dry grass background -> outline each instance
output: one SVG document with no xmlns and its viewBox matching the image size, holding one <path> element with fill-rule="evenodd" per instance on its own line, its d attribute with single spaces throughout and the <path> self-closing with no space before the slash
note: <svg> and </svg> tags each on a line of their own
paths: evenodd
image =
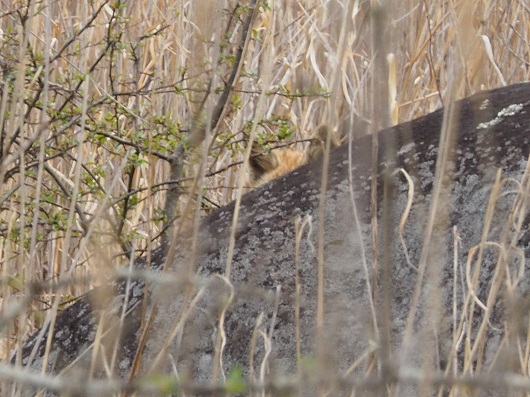
<svg viewBox="0 0 530 397">
<path fill-rule="evenodd" d="M 177 161 L 182 165 L 178 221 L 196 223 L 200 216 L 235 199 L 238 185 L 248 178 L 241 164 L 249 133 L 255 128 L 257 139 L 273 147 L 290 143 L 301 149 L 314 129 L 324 122 L 344 136 L 355 139 L 384 127 L 424 115 L 447 103 L 483 89 L 529 80 L 530 8 L 524 0 L 405 1 L 395 2 L 319 0 L 292 0 L 261 2 L 253 21 L 239 73 L 217 124 L 211 122 L 226 82 L 236 63 L 243 23 L 248 14 L 245 3 L 231 0 L 171 1 L 22 1 L 0 2 L 0 36 L 1 98 L 0 229 L 1 303 L 3 311 L 2 357 L 42 324 L 46 315 L 114 275 L 115 268 L 127 260 L 119 254 L 131 249 L 151 249 L 165 225 L 164 202 L 170 174 L 168 161 L 177 148 L 183 148 Z M 79 282 L 45 286 L 27 310 L 10 315 L 6 311 L 18 297 L 27 295 L 34 284 L 52 280 L 66 280 L 71 276 Z"/>
</svg>

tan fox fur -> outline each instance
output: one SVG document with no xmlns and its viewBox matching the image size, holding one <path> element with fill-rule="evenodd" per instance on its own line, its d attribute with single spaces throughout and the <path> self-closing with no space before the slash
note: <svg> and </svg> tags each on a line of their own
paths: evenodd
<svg viewBox="0 0 530 397">
<path fill-rule="evenodd" d="M 341 142 L 336 135 L 328 130 L 327 126 L 320 126 L 311 140 L 310 146 L 306 151 L 302 151 L 290 149 L 277 149 L 273 150 L 268 153 L 264 153 L 263 147 L 255 142 L 252 148 L 250 163 L 250 182 L 251 186 L 256 187 L 273 180 L 284 174 L 289 172 L 322 156 L 324 150 L 327 135 L 330 134 L 331 144 L 331 149 L 337 148 Z"/>
</svg>

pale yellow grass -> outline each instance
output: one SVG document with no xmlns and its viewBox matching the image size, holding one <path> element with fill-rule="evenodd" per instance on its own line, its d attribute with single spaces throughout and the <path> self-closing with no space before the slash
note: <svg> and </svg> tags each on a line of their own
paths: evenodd
<svg viewBox="0 0 530 397">
<path fill-rule="evenodd" d="M 0 8 L 0 43 L 2 75 L 0 123 L 3 129 L 0 198 L 0 263 L 2 271 L 1 299 L 5 309 L 34 283 L 73 275 L 79 283 L 47 286 L 29 310 L 10 320 L 9 331 L 3 339 L 3 358 L 12 346 L 40 326 L 51 305 L 55 308 L 111 277 L 124 258 L 118 255 L 124 248 L 148 248 L 163 229 L 164 220 L 156 217 L 163 208 L 169 173 L 167 159 L 198 124 L 207 125 L 229 73 L 240 40 L 242 12 L 234 12 L 236 0 L 179 1 L 163 2 L 125 2 L 120 6 L 102 1 L 1 2 Z M 292 131 L 291 142 L 309 138 L 318 125 L 325 123 L 344 137 L 358 138 L 387 125 L 407 121 L 432 111 L 449 102 L 481 90 L 528 80 L 530 10 L 525 1 L 400 1 L 380 5 L 385 22 L 379 26 L 370 13 L 370 1 L 287 0 L 270 2 L 261 7 L 252 25 L 252 36 L 243 55 L 243 66 L 218 124 L 213 128 L 205 128 L 205 139 L 196 149 L 185 152 L 183 186 L 189 188 L 197 179 L 195 193 L 179 198 L 180 209 L 186 208 L 190 195 L 199 205 L 199 216 L 235 199 L 238 183 L 248 177 L 240 164 L 251 120 L 260 123 L 256 131 L 264 141 L 274 141 L 279 131 Z M 137 194 L 126 206 L 126 219 L 120 219 L 125 196 Z M 37 142 L 47 141 L 47 152 Z M 51 110 L 65 112 L 58 118 Z"/>
</svg>

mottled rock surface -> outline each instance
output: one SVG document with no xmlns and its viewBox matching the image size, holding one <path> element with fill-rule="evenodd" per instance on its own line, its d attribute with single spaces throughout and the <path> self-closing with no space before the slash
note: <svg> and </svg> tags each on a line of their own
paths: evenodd
<svg viewBox="0 0 530 397">
<path fill-rule="evenodd" d="M 375 376 L 387 370 L 394 374 L 407 367 L 441 372 L 452 365 L 450 372 L 485 373 L 490 370 L 526 373 L 525 365 L 517 358 L 516 347 L 524 349 L 527 333 L 527 313 L 529 238 L 527 212 L 528 182 L 525 173 L 530 146 L 530 84 L 520 84 L 474 95 L 454 105 L 448 128 L 455 135 L 440 185 L 437 207 L 432 209 L 436 170 L 444 114 L 443 110 L 379 133 L 378 220 L 378 265 L 374 271 L 370 207 L 372 137 L 344 145 L 331 153 L 324 216 L 324 323 L 320 349 L 316 348 L 319 207 L 322 165 L 318 160 L 243 196 L 238 220 L 230 283 L 215 275 L 225 273 L 234 203 L 205 217 L 201 231 L 194 289 L 186 290 L 182 284 L 160 286 L 156 295 L 158 314 L 145 345 L 142 372 L 147 372 L 156 356 L 163 352 L 157 370 L 171 372 L 174 368 L 196 380 L 212 377 L 219 316 L 231 293 L 235 294 L 226 312 L 223 366 L 227 373 L 238 364 L 248 375 L 252 336 L 255 332 L 254 378 L 258 379 L 269 341 L 271 352 L 267 357 L 269 379 L 297 373 L 297 338 L 300 342 L 303 369 L 310 371 L 319 357 L 325 363 L 318 372 L 325 379 L 337 375 L 347 383 L 348 376 L 370 373 Z M 61 370 L 91 344 L 96 334 L 91 301 L 88 296 L 62 312 L 57 321 L 50 369 Z M 123 283 L 117 285 L 118 299 L 129 296 L 130 314 L 122 332 L 122 349 L 113 371 L 123 376 L 128 374 L 138 342 L 143 281 L 134 281 L 127 292 Z M 189 260 L 187 244 L 177 249 L 176 259 L 168 275 L 178 280 Z M 308 222 L 302 233 L 298 259 L 299 299 L 295 287 L 295 219 Z M 486 211 L 498 170 L 503 170 L 490 219 Z M 164 342 L 185 313 L 185 328 L 166 346 Z M 165 251 L 161 248 L 154 253 L 152 263 L 156 269 L 164 263 Z M 413 205 L 400 233 L 399 224 L 410 197 Z M 43 349 L 38 348 L 30 366 L 39 369 Z M 28 340 L 23 355 L 26 364 L 35 339 Z M 404 337 L 411 308 L 417 309 L 409 331 Z M 300 302 L 300 324 L 297 332 L 295 311 L 296 301 Z M 413 196 L 407 196 L 412 186 L 398 169 L 404 169 L 413 183 Z M 76 366 L 90 365 L 90 351 Z M 417 389 L 403 387 L 396 392 L 405 396 Z M 484 392 L 503 395 L 504 388 Z M 433 233 L 428 243 L 430 213 Z M 485 343 L 472 349 L 477 338 Z M 379 389 L 373 395 L 383 395 L 387 389 Z M 347 386 L 336 395 L 349 394 Z M 417 305 L 413 296 L 419 287 Z M 190 305 L 198 292 L 203 295 Z M 358 360 L 358 366 L 345 373 Z"/>
</svg>

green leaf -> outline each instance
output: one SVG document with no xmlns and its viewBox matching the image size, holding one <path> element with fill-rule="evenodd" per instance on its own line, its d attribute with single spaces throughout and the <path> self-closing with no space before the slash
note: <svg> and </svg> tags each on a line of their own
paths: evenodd
<svg viewBox="0 0 530 397">
<path fill-rule="evenodd" d="M 228 376 L 224 387 L 226 391 L 231 394 L 240 394 L 246 392 L 248 388 L 248 383 L 244 380 L 242 368 L 239 366 L 235 366 L 230 372 Z"/>
</svg>

